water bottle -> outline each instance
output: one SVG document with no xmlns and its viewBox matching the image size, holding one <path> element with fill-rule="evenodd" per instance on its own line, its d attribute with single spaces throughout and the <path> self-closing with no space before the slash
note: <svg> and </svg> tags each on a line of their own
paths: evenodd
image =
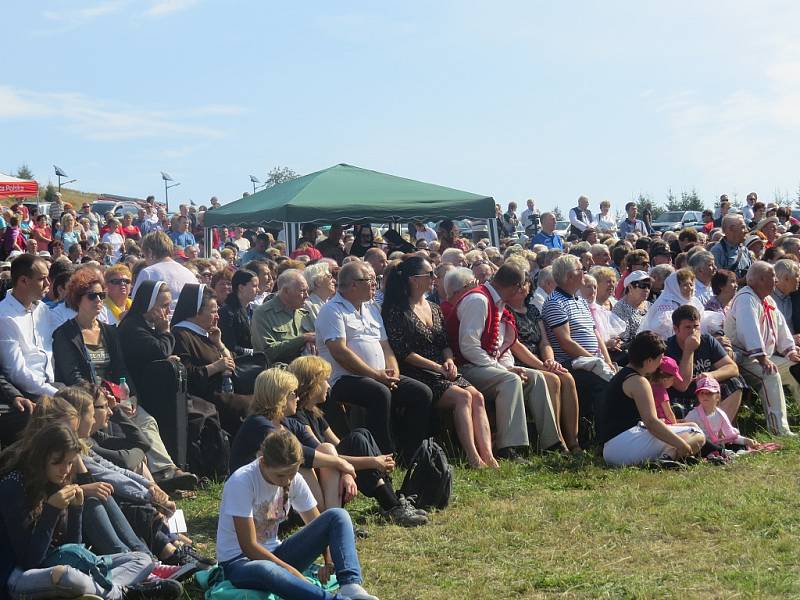
<svg viewBox="0 0 800 600">
<path fill-rule="evenodd" d="M 121 376 L 119 384 L 120 404 L 130 410 L 134 410 L 136 406 L 135 402 L 135 398 L 131 397 L 130 393 L 130 389 L 126 382 L 126 378 Z"/>
<path fill-rule="evenodd" d="M 230 374 L 224 374 L 222 381 L 222 394 L 234 394 L 234 389 L 233 382 Z"/>
</svg>

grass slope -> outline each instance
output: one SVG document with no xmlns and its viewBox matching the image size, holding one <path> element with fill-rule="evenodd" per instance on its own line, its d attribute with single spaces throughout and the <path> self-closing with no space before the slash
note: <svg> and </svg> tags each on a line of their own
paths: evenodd
<svg viewBox="0 0 800 600">
<path fill-rule="evenodd" d="M 798 493 L 799 442 L 788 442 L 782 452 L 744 457 L 726 468 L 701 465 L 682 472 L 654 472 L 641 469 L 606 469 L 595 458 L 535 457 L 530 465 L 504 464 L 499 472 L 456 469 L 454 496 L 450 508 L 433 516 L 431 525 L 413 530 L 378 523 L 371 503 L 360 498 L 351 508 L 351 514 L 371 532 L 371 538 L 357 542 L 367 587 L 384 599 L 523 598 L 800 598 L 800 497 Z M 194 539 L 212 554 L 221 486 L 216 486 L 183 505 Z M 201 597 L 198 589 L 189 587 L 190 597 Z"/>
</svg>

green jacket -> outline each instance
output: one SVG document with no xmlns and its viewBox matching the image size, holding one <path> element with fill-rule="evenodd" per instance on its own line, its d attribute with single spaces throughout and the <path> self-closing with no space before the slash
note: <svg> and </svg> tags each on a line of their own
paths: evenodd
<svg viewBox="0 0 800 600">
<path fill-rule="evenodd" d="M 267 357 L 270 363 L 280 362 L 289 363 L 294 359 L 300 356 L 305 344 L 303 334 L 314 330 L 313 323 L 305 307 L 297 310 L 290 310 L 281 301 L 277 295 L 255 309 L 251 322 L 251 334 L 253 347 L 256 352 L 263 352 Z"/>
</svg>

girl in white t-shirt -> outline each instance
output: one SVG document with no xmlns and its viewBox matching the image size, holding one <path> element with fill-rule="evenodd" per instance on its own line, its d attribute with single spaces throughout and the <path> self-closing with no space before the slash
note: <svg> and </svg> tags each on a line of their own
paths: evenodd
<svg viewBox="0 0 800 600">
<path fill-rule="evenodd" d="M 692 421 L 698 424 L 706 436 L 707 440 L 715 444 L 721 444 L 739 446 L 743 446 L 749 449 L 757 446 L 757 442 L 740 434 L 739 430 L 732 425 L 726 413 L 718 408 L 720 402 L 721 390 L 719 382 L 711 376 L 701 376 L 696 383 L 696 392 L 699 404 L 686 415 L 686 421 Z"/>
<path fill-rule="evenodd" d="M 303 458 L 300 443 L 291 432 L 284 430 L 271 433 L 263 440 L 259 458 L 235 471 L 224 485 L 217 534 L 217 557 L 227 579 L 238 588 L 269 591 L 286 600 L 303 600 L 310 598 L 325 600 L 378 600 L 362 587 L 361 570 L 355 547 L 352 523 L 347 512 L 339 508 L 331 508 L 320 514 L 310 489 L 298 471 Z M 317 574 L 324 584 L 334 572 L 341 587 L 336 595 L 326 592 L 308 582 L 302 574 L 321 554 L 325 564 Z M 278 527 L 287 517 L 290 507 L 294 507 L 307 525 L 282 542 L 278 538 Z"/>
</svg>

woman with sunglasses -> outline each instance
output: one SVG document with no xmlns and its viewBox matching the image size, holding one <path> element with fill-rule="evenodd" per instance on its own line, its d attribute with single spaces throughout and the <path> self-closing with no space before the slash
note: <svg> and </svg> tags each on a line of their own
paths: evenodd
<svg viewBox="0 0 800 600">
<path fill-rule="evenodd" d="M 622 343 L 618 355 L 614 358 L 618 364 L 627 364 L 627 350 L 636 334 L 650 306 L 647 298 L 650 292 L 651 284 L 651 279 L 645 271 L 637 270 L 629 274 L 624 280 L 624 295 L 614 306 L 611 312 L 626 321 L 626 330 L 619 336 Z"/>
<path fill-rule="evenodd" d="M 437 408 L 453 409 L 456 432 L 471 467 L 478 468 L 499 466 L 492 452 L 491 434 L 483 396 L 480 392 L 459 374 L 449 347 L 441 309 L 425 297 L 433 289 L 434 271 L 430 263 L 422 257 L 413 256 L 403 260 L 389 270 L 382 310 L 382 315 L 390 344 L 399 362 L 401 373 L 425 384 L 432 390 Z"/>
<path fill-rule="evenodd" d="M 131 289 L 132 279 L 132 275 L 130 269 L 124 263 L 119 263 L 107 269 L 104 274 L 105 283 L 107 287 L 107 294 L 104 304 L 107 310 L 108 322 L 111 326 L 119 323 L 132 304 L 132 300 L 129 295 Z"/>
<path fill-rule="evenodd" d="M 626 287 L 625 281 L 626 277 L 635 271 L 649 271 L 650 261 L 647 251 L 643 250 L 633 250 L 627 254 L 623 260 L 621 275 L 616 285 L 614 292 L 614 296 L 617 300 L 621 299 Z"/>
</svg>

